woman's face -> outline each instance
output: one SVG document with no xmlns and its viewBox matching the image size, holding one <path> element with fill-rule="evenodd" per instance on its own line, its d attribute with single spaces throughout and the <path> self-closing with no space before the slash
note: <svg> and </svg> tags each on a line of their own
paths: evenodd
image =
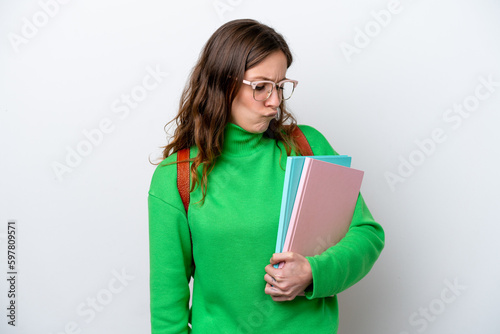
<svg viewBox="0 0 500 334">
<path fill-rule="evenodd" d="M 277 114 L 277 109 L 280 103 L 278 95 L 277 88 L 273 89 L 271 96 L 266 101 L 256 101 L 253 97 L 253 90 L 251 86 L 243 84 L 232 103 L 230 121 L 251 133 L 262 133 L 266 131 L 270 122 Z M 271 54 L 258 64 L 245 72 L 244 79 L 253 82 L 253 81 L 266 80 L 278 82 L 286 78 L 287 62 L 284 52 L 278 51 Z"/>
</svg>

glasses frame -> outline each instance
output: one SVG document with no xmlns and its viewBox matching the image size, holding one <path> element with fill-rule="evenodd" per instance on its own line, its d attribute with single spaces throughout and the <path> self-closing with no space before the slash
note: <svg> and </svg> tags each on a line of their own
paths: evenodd
<svg viewBox="0 0 500 334">
<path fill-rule="evenodd" d="M 293 83 L 293 88 L 291 93 L 289 97 L 285 99 L 283 98 L 283 94 L 278 92 L 278 96 L 280 99 L 280 103 L 282 100 L 286 100 L 290 99 L 293 94 L 295 89 L 298 84 L 298 81 L 289 79 L 282 80 L 278 82 L 274 82 L 269 80 L 265 80 L 253 81 L 253 82 L 243 79 L 242 82 L 247 85 L 251 86 L 251 87 L 253 91 L 253 97 L 255 101 L 261 102 L 265 101 L 270 98 L 277 85 L 278 89 L 283 89 L 283 84 L 289 82 Z M 261 84 L 263 83 L 270 83 L 273 85 L 266 98 L 262 100 L 258 100 L 255 96 L 256 89 L 257 85 Z"/>
</svg>

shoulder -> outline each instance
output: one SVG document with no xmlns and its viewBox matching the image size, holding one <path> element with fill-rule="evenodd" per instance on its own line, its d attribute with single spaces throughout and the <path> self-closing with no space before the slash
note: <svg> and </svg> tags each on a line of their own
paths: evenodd
<svg viewBox="0 0 500 334">
<path fill-rule="evenodd" d="M 151 180 L 149 191 L 149 195 L 156 197 L 167 203 L 177 207 L 177 206 L 182 207 L 182 202 L 177 187 L 177 166 L 176 162 L 177 158 L 177 154 L 175 153 L 165 159 L 156 167 Z"/>
<path fill-rule="evenodd" d="M 313 127 L 308 125 L 298 125 L 300 129 L 303 133 L 307 139 L 315 155 L 336 155 L 338 154 L 332 147 L 328 141 L 323 134 Z"/>
<path fill-rule="evenodd" d="M 308 140 L 313 141 L 320 141 L 327 142 L 327 140 L 324 136 L 323 134 L 313 127 L 308 125 L 298 125 L 298 126 L 304 134 Z"/>
</svg>

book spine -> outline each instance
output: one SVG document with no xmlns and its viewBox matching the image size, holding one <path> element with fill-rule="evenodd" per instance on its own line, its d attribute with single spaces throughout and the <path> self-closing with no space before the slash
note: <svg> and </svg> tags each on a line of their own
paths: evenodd
<svg viewBox="0 0 500 334">
<path fill-rule="evenodd" d="M 303 192 L 306 186 L 308 178 L 310 171 L 311 162 L 312 158 L 306 158 L 303 167 L 300 179 L 299 185 L 293 207 L 292 214 L 290 220 L 283 250 L 284 252 L 291 251 L 293 245 L 293 241 L 296 229 L 296 222 L 299 216 L 300 211 L 300 207 L 302 203 L 303 197 Z"/>
</svg>

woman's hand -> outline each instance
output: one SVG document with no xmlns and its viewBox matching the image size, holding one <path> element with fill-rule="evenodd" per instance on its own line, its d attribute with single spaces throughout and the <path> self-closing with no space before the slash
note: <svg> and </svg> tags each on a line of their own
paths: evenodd
<svg viewBox="0 0 500 334">
<path fill-rule="evenodd" d="M 311 267 L 307 259 L 303 256 L 297 253 L 291 252 L 285 252 L 283 253 L 274 253 L 270 261 L 270 265 L 265 266 L 266 275 L 265 273 L 264 279 L 267 283 L 265 289 L 265 293 L 271 296 L 274 301 L 288 301 L 292 300 L 298 295 L 304 292 L 304 291 L 312 282 L 312 272 Z M 282 268 L 274 268 L 273 265 L 281 262 L 285 262 Z"/>
</svg>

